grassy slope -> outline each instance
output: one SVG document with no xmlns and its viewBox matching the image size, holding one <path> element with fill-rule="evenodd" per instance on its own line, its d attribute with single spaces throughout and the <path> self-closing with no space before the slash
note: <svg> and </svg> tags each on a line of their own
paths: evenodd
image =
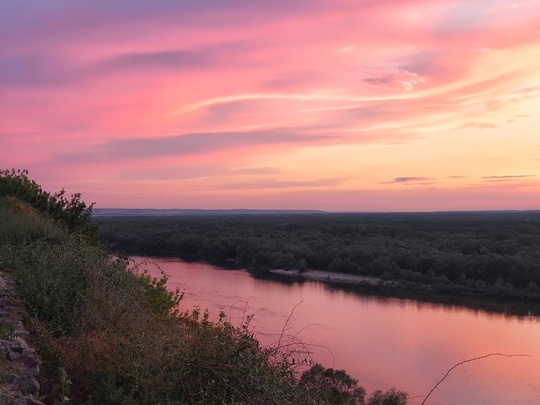
<svg viewBox="0 0 540 405">
<path fill-rule="evenodd" d="M 118 404 L 197 403 L 243 403 L 254 401 L 261 403 L 294 403 L 301 394 L 286 363 L 279 362 L 274 351 L 261 350 L 245 330 L 234 328 L 223 319 L 213 323 L 197 312 L 180 315 L 170 311 L 179 297 L 166 292 L 162 281 L 134 274 L 124 261 L 110 259 L 101 248 L 89 243 L 79 235 L 67 233 L 50 221 L 41 217 L 28 206 L 12 199 L 2 199 L 0 205 L 0 263 L 15 279 L 32 321 L 42 355 L 47 363 L 45 387 L 51 402 L 69 398 L 72 403 Z"/>
<path fill-rule="evenodd" d="M 68 232 L 65 228 L 42 216 L 30 206 L 12 197 L 0 197 L 0 267 L 9 272 L 16 282 L 23 301 L 30 316 L 29 322 L 36 345 L 44 363 L 42 374 L 43 400 L 51 404 L 309 404 L 364 403 L 363 390 L 343 372 L 334 373 L 319 367 L 301 380 L 296 379 L 290 352 L 277 348 L 262 348 L 250 334 L 248 325 L 235 329 L 224 317 L 210 322 L 206 313 L 195 310 L 180 314 L 174 309 L 182 297 L 165 289 L 166 278 L 154 279 L 122 259 L 113 259 L 96 243 L 81 234 Z M 406 402 L 406 394 L 393 392 L 395 401 L 384 403 L 401 405 Z"/>
</svg>

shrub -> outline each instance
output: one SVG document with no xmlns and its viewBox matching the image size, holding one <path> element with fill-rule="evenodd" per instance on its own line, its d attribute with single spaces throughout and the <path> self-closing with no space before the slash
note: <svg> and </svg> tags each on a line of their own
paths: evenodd
<svg viewBox="0 0 540 405">
<path fill-rule="evenodd" d="M 354 379 L 343 370 L 335 370 L 332 368 L 325 368 L 319 364 L 315 364 L 308 370 L 303 373 L 301 377 L 300 382 L 308 387 L 312 393 L 313 391 L 319 396 L 326 399 L 330 404 L 340 404 L 363 405 L 366 392 L 364 388 L 357 385 L 358 381 Z"/>
<path fill-rule="evenodd" d="M 394 388 L 392 388 L 387 391 L 383 392 L 379 390 L 375 391 L 368 401 L 367 405 L 407 405 L 407 392 L 399 391 Z"/>
<path fill-rule="evenodd" d="M 94 203 L 89 206 L 82 200 L 80 193 L 72 194 L 68 199 L 64 189 L 58 192 L 52 194 L 43 190 L 35 181 L 28 179 L 28 170 L 0 170 L 0 197 L 4 197 L 9 196 L 14 197 L 23 202 L 28 203 L 38 211 L 55 220 L 60 222 L 68 228 L 71 233 L 77 231 L 93 238 L 97 231 L 97 225 L 91 223 L 92 210 Z"/>
</svg>

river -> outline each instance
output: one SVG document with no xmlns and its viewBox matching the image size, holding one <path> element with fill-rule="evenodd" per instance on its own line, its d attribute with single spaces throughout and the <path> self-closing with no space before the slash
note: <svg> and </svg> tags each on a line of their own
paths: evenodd
<svg viewBox="0 0 540 405">
<path fill-rule="evenodd" d="M 239 324 L 245 315 L 254 315 L 251 325 L 256 336 L 264 345 L 275 344 L 281 340 L 282 345 L 301 341 L 310 352 L 312 360 L 332 368 L 344 369 L 371 393 L 376 389 L 385 390 L 393 386 L 409 393 L 409 405 L 420 404 L 427 394 L 449 369 L 461 361 L 494 353 L 528 355 L 510 357 L 492 356 L 456 367 L 431 395 L 425 405 L 534 405 L 540 403 L 540 318 L 532 315 L 520 316 L 490 312 L 456 305 L 448 305 L 367 293 L 358 288 L 332 286 L 316 281 L 299 281 L 284 277 L 258 278 L 243 270 L 228 270 L 201 263 L 188 263 L 177 259 L 157 258 L 132 258 L 137 261 L 148 260 L 153 263 L 146 266 L 151 274 L 159 275 L 159 268 L 169 275 L 168 287 L 186 292 L 181 308 L 190 309 L 197 305 L 202 309 L 208 308 L 211 318 L 216 319 L 222 309 L 234 324 Z"/>
</svg>

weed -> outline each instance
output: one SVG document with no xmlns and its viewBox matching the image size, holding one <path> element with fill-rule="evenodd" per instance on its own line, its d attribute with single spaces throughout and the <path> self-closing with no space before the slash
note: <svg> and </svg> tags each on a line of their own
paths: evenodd
<svg viewBox="0 0 540 405">
<path fill-rule="evenodd" d="M 15 331 L 15 327 L 14 324 L 6 322 L 5 321 L 0 319 L 0 340 L 11 340 L 14 336 Z"/>
</svg>

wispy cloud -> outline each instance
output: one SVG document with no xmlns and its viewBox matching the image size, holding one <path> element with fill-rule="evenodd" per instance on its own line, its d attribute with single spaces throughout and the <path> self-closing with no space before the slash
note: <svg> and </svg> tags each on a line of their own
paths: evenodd
<svg viewBox="0 0 540 405">
<path fill-rule="evenodd" d="M 390 181 L 382 182 L 380 183 L 383 184 L 434 184 L 430 182 L 435 179 L 432 178 L 424 177 L 397 177 Z"/>
<path fill-rule="evenodd" d="M 412 91 L 422 87 L 427 84 L 427 79 L 419 74 L 402 69 L 381 69 L 378 71 L 372 71 L 370 77 L 362 79 L 365 82 L 373 84 L 380 85 L 406 92 Z"/>
<path fill-rule="evenodd" d="M 180 71 L 184 69 L 205 69 L 215 67 L 224 68 L 226 65 L 233 66 L 241 56 L 244 64 L 248 59 L 248 54 L 256 48 L 248 42 L 235 41 L 237 42 L 220 43 L 189 49 L 176 49 L 160 51 L 136 52 L 124 53 L 112 56 L 97 63 L 89 69 L 92 72 L 107 72 L 114 71 L 118 72 L 141 71 L 152 71 L 167 70 Z"/>
<path fill-rule="evenodd" d="M 504 175 L 500 176 L 485 176 L 481 178 L 486 179 L 483 181 L 492 182 L 503 182 L 521 179 L 525 178 L 529 178 L 536 177 L 535 175 Z"/>
<path fill-rule="evenodd" d="M 342 183 L 343 179 L 327 179 L 296 181 L 279 181 L 263 179 L 260 179 L 256 181 L 239 183 L 234 183 L 224 184 L 222 188 L 229 189 L 247 189 L 251 190 L 262 189 L 289 188 L 301 188 L 324 187 L 333 187 Z"/>
<path fill-rule="evenodd" d="M 137 0 L 71 2 L 52 0 L 45 2 L 8 1 L 0 18 L 0 161 L 9 166 L 27 167 L 44 177 L 46 187 L 56 189 L 68 184 L 100 201 L 111 190 L 155 196 L 155 203 L 166 197 L 171 205 L 185 203 L 179 195 L 170 201 L 171 189 L 179 188 L 195 201 L 219 204 L 225 194 L 239 202 L 248 197 L 256 204 L 266 204 L 256 195 L 277 196 L 310 203 L 307 192 L 335 196 L 336 209 L 342 202 L 339 196 L 371 193 L 373 207 L 381 207 L 386 196 L 417 195 L 420 206 L 429 186 L 436 183 L 438 193 L 472 189 L 462 183 L 479 182 L 472 204 L 493 204 L 492 197 L 505 187 L 523 198 L 526 186 L 533 206 L 538 182 L 530 165 L 538 160 L 540 117 L 537 106 L 540 101 L 539 44 L 540 2 L 523 0 L 515 3 L 456 0 L 421 2 L 417 0 L 383 1 L 315 0 L 263 1 Z M 423 176 L 395 177 L 397 173 L 419 173 Z M 482 173 L 502 173 L 515 175 L 482 177 Z M 379 197 L 371 188 L 387 190 Z M 130 201 L 116 193 L 117 201 Z M 444 204 L 433 197 L 431 205 Z M 351 197 L 348 207 L 359 202 Z"/>
<path fill-rule="evenodd" d="M 129 167 L 129 170 L 118 171 L 115 177 L 124 180 L 136 179 L 138 181 L 168 181 L 207 178 L 230 178 L 260 176 L 274 176 L 279 175 L 280 171 L 276 168 L 264 167 L 234 167 L 223 165 L 208 163 L 186 163 L 173 160 L 160 163 L 154 163 L 151 167 L 135 168 Z"/>
<path fill-rule="evenodd" d="M 145 138 L 114 139 L 94 147 L 87 151 L 65 154 L 59 157 L 59 161 L 82 162 L 99 162 L 127 160 L 132 160 L 136 161 L 174 156 L 179 157 L 193 155 L 200 155 L 229 149 L 280 144 L 296 145 L 309 144 L 331 138 L 331 137 L 305 135 L 275 131 L 253 131 L 251 132 L 198 133 L 165 137 Z"/>
</svg>

